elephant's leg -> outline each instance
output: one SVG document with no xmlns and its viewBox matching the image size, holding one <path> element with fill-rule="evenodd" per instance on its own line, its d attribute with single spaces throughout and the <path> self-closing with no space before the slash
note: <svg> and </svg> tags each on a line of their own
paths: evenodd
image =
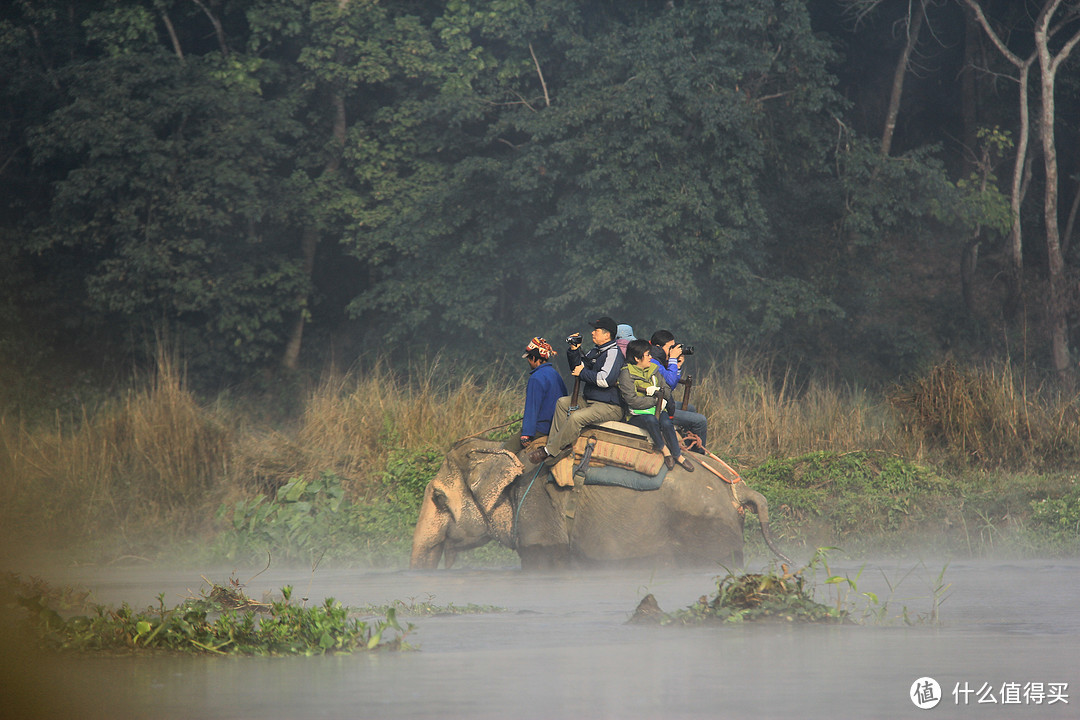
<svg viewBox="0 0 1080 720">
<path fill-rule="evenodd" d="M 412 569 L 436 569 L 446 549 L 446 536 L 450 520 L 449 513 L 437 507 L 433 499 L 434 483 L 429 483 L 425 490 L 418 521 L 415 528 L 410 563 Z M 447 552 L 447 568 L 452 561 L 451 554 Z"/>
<path fill-rule="evenodd" d="M 531 572 L 557 570 L 569 568 L 570 560 L 568 547 L 564 545 L 556 546 L 550 546 L 532 545 L 532 546 L 517 548 L 521 563 L 522 570 Z"/>
</svg>

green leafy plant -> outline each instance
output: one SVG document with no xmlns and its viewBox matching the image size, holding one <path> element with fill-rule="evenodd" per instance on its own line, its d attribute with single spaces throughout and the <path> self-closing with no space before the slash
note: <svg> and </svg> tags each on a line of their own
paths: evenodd
<svg viewBox="0 0 1080 720">
<path fill-rule="evenodd" d="M 402 448 L 392 451 L 373 498 L 363 506 L 360 531 L 361 540 L 368 544 L 382 544 L 411 537 L 412 529 L 416 522 L 426 486 L 442 465 L 442 453 L 432 449 L 413 450 Z"/>
<path fill-rule="evenodd" d="M 268 552 L 285 559 L 303 560 L 316 564 L 325 556 L 334 557 L 346 552 L 356 540 L 359 528 L 356 507 L 345 497 L 340 478 L 332 473 L 324 472 L 310 481 L 302 477 L 294 478 L 278 489 L 273 500 L 264 495 L 236 502 L 232 507 L 222 503 L 217 514 L 218 519 L 228 523 L 227 529 L 216 541 L 216 550 L 230 559 L 260 556 Z"/>
<path fill-rule="evenodd" d="M 1060 497 L 1035 500 L 1030 503 L 1031 511 L 1029 532 L 1041 547 L 1066 551 L 1080 546 L 1080 488 L 1073 487 L 1072 491 Z"/>
<path fill-rule="evenodd" d="M 827 542 L 846 541 L 853 537 L 873 537 L 917 527 L 954 500 L 956 491 L 932 470 L 884 453 L 867 451 L 849 453 L 815 452 L 792 458 L 772 459 L 744 473 L 748 484 L 767 496 L 770 505 L 773 528 L 781 538 L 804 537 L 808 534 L 825 535 Z"/>
<path fill-rule="evenodd" d="M 16 580 L 8 583 L 9 599 L 22 608 L 43 645 L 56 649 L 86 652 L 129 652 L 153 650 L 178 652 L 247 655 L 318 655 L 378 649 L 406 649 L 405 637 L 414 626 L 397 622 L 395 607 L 387 607 L 384 619 L 367 622 L 352 618 L 350 609 L 331 598 L 311 608 L 291 604 L 292 587 L 283 587 L 281 600 L 264 603 L 252 603 L 234 588 L 225 594 L 234 600 L 243 599 L 243 610 L 230 609 L 218 600 L 225 588 L 215 585 L 209 594 L 187 600 L 171 609 L 165 606 L 163 593 L 158 596 L 158 605 L 138 612 L 125 603 L 118 608 L 97 605 L 91 614 L 64 618 L 51 606 L 50 594 L 33 585 Z"/>
</svg>

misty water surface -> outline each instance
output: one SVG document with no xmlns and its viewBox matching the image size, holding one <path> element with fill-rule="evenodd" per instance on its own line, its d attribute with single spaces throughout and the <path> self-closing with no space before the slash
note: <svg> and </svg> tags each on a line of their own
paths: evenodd
<svg viewBox="0 0 1080 720">
<path fill-rule="evenodd" d="M 254 599 L 288 584 L 317 603 L 329 595 L 350 606 L 429 599 L 437 605 L 496 604 L 506 611 L 490 614 L 410 618 L 417 628 L 407 639 L 420 648 L 415 652 L 383 652 L 319 658 L 123 657 L 51 659 L 34 673 L 49 689 L 40 709 L 55 716 L 109 718 L 845 718 L 941 717 L 1042 719 L 1080 716 L 1080 562 L 1074 561 L 951 562 L 944 579 L 952 584 L 939 627 L 843 627 L 756 625 L 692 628 L 625 625 L 641 597 L 651 591 L 665 610 L 675 610 L 714 590 L 718 572 L 579 572 L 542 576 L 508 569 L 423 572 L 266 571 L 245 588 Z M 78 568 L 51 573 L 49 580 L 92 587 L 97 602 L 146 606 L 163 590 L 169 606 L 200 589 L 199 573 L 154 570 Z M 865 564 L 858 589 L 888 596 L 888 582 L 901 582 L 893 597 L 894 609 L 906 605 L 913 616 L 930 610 L 933 583 L 945 562 L 916 563 L 891 561 Z M 1005 683 L 1067 683 L 1068 703 L 1001 702 Z M 926 675 L 939 681 L 943 697 L 936 708 L 920 711 L 908 697 L 912 682 Z M 854 574 L 860 566 L 845 562 L 831 569 Z M 207 576 L 220 583 L 230 575 L 228 570 Z M 965 706 L 957 687 L 972 689 Z"/>
</svg>

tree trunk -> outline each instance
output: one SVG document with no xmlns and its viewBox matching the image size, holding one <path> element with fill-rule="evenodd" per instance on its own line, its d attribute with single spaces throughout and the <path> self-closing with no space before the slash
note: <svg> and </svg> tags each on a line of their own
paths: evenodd
<svg viewBox="0 0 1080 720">
<path fill-rule="evenodd" d="M 1036 20 L 1034 36 L 1041 72 L 1041 110 L 1039 128 L 1044 157 L 1044 174 L 1045 180 L 1044 211 L 1050 290 L 1047 300 L 1047 315 L 1051 337 L 1051 358 L 1054 369 L 1063 381 L 1068 378 L 1069 358 L 1067 316 L 1065 304 L 1065 288 L 1064 265 L 1060 242 L 1058 210 L 1058 173 L 1054 127 L 1055 115 L 1055 75 L 1060 65 L 1069 55 L 1080 38 L 1080 34 L 1075 35 L 1053 56 L 1049 47 L 1049 21 L 1061 4 L 1061 0 L 1048 0 Z"/>
<path fill-rule="evenodd" d="M 1070 250 L 1072 237 L 1073 237 L 1078 210 L 1080 210 L 1080 183 L 1078 183 L 1075 194 L 1074 194 L 1065 228 L 1062 235 L 1062 253 L 1063 257 L 1067 258 Z"/>
<path fill-rule="evenodd" d="M 1016 152 L 1010 194 L 1010 206 L 1012 221 L 1010 232 L 1010 244 L 1012 264 L 1009 280 L 1009 294 L 1006 300 L 1006 307 L 1014 308 L 1019 307 L 1023 290 L 1023 274 L 1022 229 L 1020 213 L 1025 190 L 1024 183 L 1025 169 L 1030 167 L 1027 161 L 1030 132 L 1030 119 L 1028 95 L 1030 68 L 1034 58 L 1033 54 L 1020 66 L 1019 89 L 1018 94 L 1020 125 L 1017 135 Z"/>
<path fill-rule="evenodd" d="M 332 131 L 334 146 L 320 177 L 327 178 L 338 171 L 346 138 L 346 118 L 344 98 L 341 93 L 335 93 L 330 100 L 334 111 Z M 299 309 L 299 315 L 290 334 L 282 360 L 282 366 L 292 371 L 298 368 L 304 330 L 309 313 L 308 306 L 309 297 L 306 292 L 297 298 Z M 301 239 L 301 253 L 303 274 L 309 285 L 312 278 L 316 251 L 319 240 L 318 230 L 310 223 L 303 231 Z"/>
<path fill-rule="evenodd" d="M 225 57 L 229 57 L 229 51 L 224 30 L 219 18 L 200 0 L 192 0 L 204 13 L 210 21 L 214 29 L 221 53 Z"/>
<path fill-rule="evenodd" d="M 966 311 L 969 317 L 975 317 L 978 309 L 975 302 L 974 290 L 975 274 L 982 235 L 981 231 L 966 243 L 961 255 L 961 280 L 962 294 Z"/>
<path fill-rule="evenodd" d="M 1018 69 L 1020 128 L 1018 134 L 1010 197 L 1012 224 L 1010 232 L 1010 244 L 1012 264 L 1009 280 L 1009 292 L 1004 305 L 1006 317 L 1011 319 L 1021 305 L 1023 289 L 1022 231 L 1020 210 L 1026 187 L 1025 179 L 1030 171 L 1030 159 L 1028 152 L 1030 125 L 1028 94 L 1030 69 L 1037 56 L 1035 51 L 1025 60 L 1012 53 L 992 28 L 977 0 L 965 0 L 967 6 L 1001 54 Z"/>
<path fill-rule="evenodd" d="M 978 127 L 978 91 L 976 71 L 978 52 L 981 32 L 971 8 L 964 6 L 965 29 L 964 64 L 961 74 L 961 113 L 963 125 L 962 138 L 964 149 L 964 169 L 963 173 L 965 177 L 975 172 L 977 163 Z"/>
<path fill-rule="evenodd" d="M 913 8 L 907 24 L 908 31 L 905 46 L 895 69 L 889 105 L 881 143 L 881 155 L 886 156 L 890 155 L 903 89 L 904 81 L 910 60 L 911 54 L 918 40 L 929 0 L 919 0 L 917 8 Z"/>
<path fill-rule="evenodd" d="M 185 62 L 183 50 L 173 24 L 169 15 L 165 10 L 161 10 L 160 14 L 171 41 L 174 51 L 181 63 Z"/>
</svg>

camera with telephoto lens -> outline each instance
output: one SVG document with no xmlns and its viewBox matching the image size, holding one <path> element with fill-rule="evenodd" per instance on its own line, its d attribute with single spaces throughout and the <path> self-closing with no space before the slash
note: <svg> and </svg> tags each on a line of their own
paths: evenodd
<svg viewBox="0 0 1080 720">
<path fill-rule="evenodd" d="M 684 356 L 689 356 L 694 354 L 695 347 L 691 345 L 687 345 L 679 344 L 678 347 L 680 347 Z"/>
<path fill-rule="evenodd" d="M 582 337 L 581 333 L 575 333 L 570 335 L 565 338 L 565 343 L 572 348 L 582 345 Z"/>
</svg>

